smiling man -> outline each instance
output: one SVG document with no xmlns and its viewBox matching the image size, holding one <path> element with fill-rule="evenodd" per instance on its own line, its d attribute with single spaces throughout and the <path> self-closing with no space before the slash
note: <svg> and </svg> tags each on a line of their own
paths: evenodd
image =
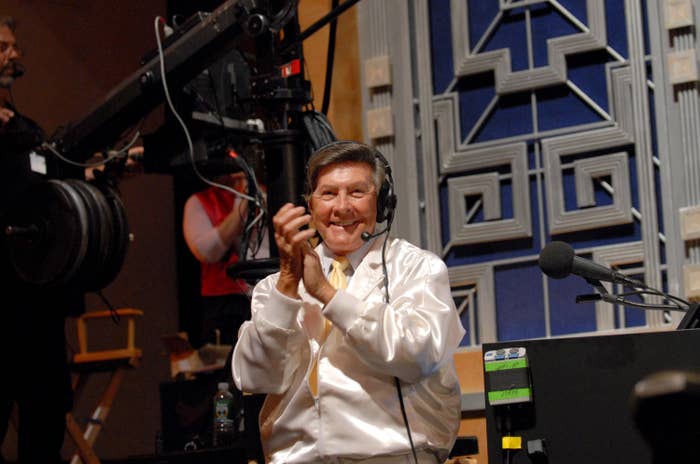
<svg viewBox="0 0 700 464">
<path fill-rule="evenodd" d="M 275 238 L 280 256 L 280 271 L 261 281 L 254 289 L 251 320 L 242 325 L 233 357 L 233 376 L 238 387 L 244 392 L 268 394 L 260 416 L 261 435 L 267 462 L 291 464 L 324 462 L 376 464 L 443 463 L 456 439 L 460 416 L 460 392 L 452 357 L 464 334 L 451 294 L 446 266 L 437 256 L 403 241 L 374 231 L 378 222 L 388 222 L 382 230 L 390 228 L 394 205 L 393 184 L 387 163 L 372 147 L 354 142 L 335 142 L 319 150 L 310 158 L 307 169 L 308 209 L 286 203 L 273 218 Z M 314 249 L 308 242 L 317 232 L 323 241 Z"/>
</svg>

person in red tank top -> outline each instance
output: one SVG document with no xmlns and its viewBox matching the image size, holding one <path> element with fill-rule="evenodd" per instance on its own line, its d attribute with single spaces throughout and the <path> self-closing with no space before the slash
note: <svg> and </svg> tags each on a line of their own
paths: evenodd
<svg viewBox="0 0 700 464">
<path fill-rule="evenodd" d="M 249 301 L 247 296 L 248 286 L 244 280 L 230 278 L 226 272 L 227 267 L 239 260 L 239 252 L 240 240 L 244 230 L 247 212 L 247 200 L 237 196 L 233 193 L 220 187 L 211 186 L 190 196 L 184 206 L 183 225 L 184 238 L 190 251 L 200 263 L 201 276 L 200 285 L 202 319 L 201 339 L 203 343 L 214 341 L 217 328 L 222 335 L 221 343 L 235 345 L 238 328 L 250 316 Z M 242 172 L 217 176 L 215 183 L 222 184 L 240 192 L 247 191 L 247 180 Z"/>
<path fill-rule="evenodd" d="M 200 263 L 201 277 L 200 296 L 201 323 L 200 338 L 202 344 L 214 341 L 217 328 L 221 334 L 221 343 L 235 345 L 238 339 L 238 330 L 243 323 L 250 318 L 250 301 L 247 293 L 249 289 L 245 281 L 230 278 L 225 270 L 239 260 L 240 245 L 248 212 L 248 201 L 223 188 L 211 186 L 191 195 L 185 204 L 183 218 L 184 237 L 190 251 Z M 250 448 L 249 452 L 260 462 L 264 460 L 260 443 L 258 416 L 265 395 L 250 395 L 243 397 L 241 392 L 234 387 L 232 392 L 236 402 L 245 412 L 245 438 Z M 225 185 L 239 192 L 247 193 L 247 177 L 241 172 L 216 177 L 213 182 Z M 219 379 L 234 385 L 231 375 L 231 353 Z M 266 235 L 254 238 L 262 243 L 255 257 L 267 257 L 268 250 Z"/>
</svg>

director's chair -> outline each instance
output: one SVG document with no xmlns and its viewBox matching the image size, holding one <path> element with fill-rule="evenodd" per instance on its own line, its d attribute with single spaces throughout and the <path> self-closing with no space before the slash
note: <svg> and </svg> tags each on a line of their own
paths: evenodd
<svg viewBox="0 0 700 464">
<path fill-rule="evenodd" d="M 110 379 L 101 396 L 84 430 L 80 426 L 71 411 L 66 415 L 68 435 L 77 447 L 76 451 L 71 460 L 71 464 L 100 464 L 99 460 L 92 448 L 110 411 L 114 398 L 118 391 L 126 371 L 139 365 L 142 357 L 142 350 L 135 346 L 135 318 L 144 314 L 141 310 L 130 308 L 121 308 L 116 310 L 94 311 L 87 312 L 76 319 L 79 351 L 73 355 L 71 366 L 73 373 L 73 388 L 76 401 L 79 397 L 88 378 L 94 373 L 105 372 L 111 373 Z M 88 341 L 88 326 L 90 321 L 112 319 L 125 319 L 127 323 L 126 332 L 126 346 L 122 348 L 90 351 Z"/>
</svg>

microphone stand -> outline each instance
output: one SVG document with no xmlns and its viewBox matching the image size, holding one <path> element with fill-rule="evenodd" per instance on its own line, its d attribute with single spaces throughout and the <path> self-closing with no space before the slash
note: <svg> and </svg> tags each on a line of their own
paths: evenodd
<svg viewBox="0 0 700 464">
<path fill-rule="evenodd" d="M 679 298 L 651 288 L 641 283 L 643 288 L 630 292 L 619 294 L 610 294 L 598 279 L 586 279 L 586 281 L 594 287 L 598 293 L 592 294 L 576 295 L 576 303 L 581 303 L 593 301 L 602 301 L 613 304 L 618 304 L 648 310 L 676 311 L 685 312 L 686 314 L 677 328 L 679 330 L 700 327 L 700 303 L 691 303 Z M 632 301 L 624 298 L 631 295 L 635 295 L 639 296 L 650 295 L 660 296 L 666 300 L 671 300 L 677 304 L 654 304 Z"/>
</svg>

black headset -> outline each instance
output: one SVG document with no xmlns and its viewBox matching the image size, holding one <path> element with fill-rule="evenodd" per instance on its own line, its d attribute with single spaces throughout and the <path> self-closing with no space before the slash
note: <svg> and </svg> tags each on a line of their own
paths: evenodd
<svg viewBox="0 0 700 464">
<path fill-rule="evenodd" d="M 378 223 L 386 221 L 389 225 L 393 220 L 397 203 L 397 197 L 394 190 L 394 184 L 391 167 L 385 157 L 375 148 L 373 148 L 374 156 L 384 165 L 385 175 L 377 197 L 377 215 L 376 219 Z"/>
</svg>

